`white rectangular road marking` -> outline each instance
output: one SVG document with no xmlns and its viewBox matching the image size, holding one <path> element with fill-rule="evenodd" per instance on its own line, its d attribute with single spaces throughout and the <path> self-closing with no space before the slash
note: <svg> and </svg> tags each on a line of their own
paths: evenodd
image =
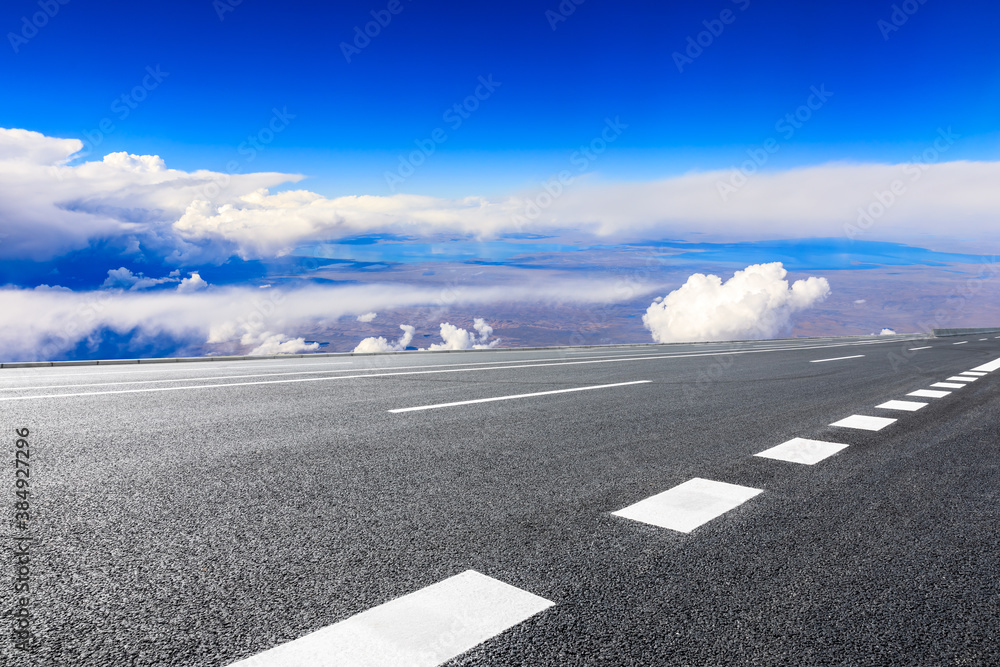
<svg viewBox="0 0 1000 667">
<path fill-rule="evenodd" d="M 911 396 L 927 398 L 941 398 L 946 396 L 953 392 L 947 391 L 928 390 L 917 390 L 906 395 Z"/>
<path fill-rule="evenodd" d="M 953 345 L 957 345 L 964 344 L 968 343 L 968 341 L 961 341 L 959 342 L 953 343 Z"/>
<path fill-rule="evenodd" d="M 929 403 L 912 401 L 891 400 L 877 406 L 877 408 L 897 410 L 916 411 L 928 405 Z"/>
<path fill-rule="evenodd" d="M 231 667 L 380 667 L 404 664 L 408 667 L 434 667 L 455 657 L 552 606 L 552 602 L 469 569 L 445 580 L 391 601 L 295 640 L 232 664 Z"/>
<path fill-rule="evenodd" d="M 972 382 L 977 380 L 979 378 L 973 377 L 957 376 L 953 376 L 945 379 L 950 382 L 952 381 L 961 382 Z"/>
<path fill-rule="evenodd" d="M 802 438 L 794 438 L 786 442 L 756 454 L 755 456 L 803 464 L 812 465 L 848 447 L 849 445 Z"/>
<path fill-rule="evenodd" d="M 679 485 L 622 509 L 611 514 L 660 527 L 687 533 L 738 506 L 762 492 L 758 489 L 698 478 L 694 478 Z"/>
<path fill-rule="evenodd" d="M 652 382 L 648 380 L 589 386 L 565 389 L 504 396 L 428 405 L 394 409 L 387 410 L 391 413 L 400 413 L 434 409 L 481 403 L 557 394 L 633 385 Z"/>
<path fill-rule="evenodd" d="M 984 372 L 970 371 L 966 371 L 959 374 L 965 376 L 970 376 L 981 377 L 989 374 Z"/>
<path fill-rule="evenodd" d="M 842 357 L 825 359 L 815 360 L 811 360 L 810 363 L 817 363 L 834 361 L 850 359 L 859 358 L 866 356 L 864 355 L 854 355 Z"/>
<path fill-rule="evenodd" d="M 922 347 L 910 348 L 909 351 L 915 351 L 927 349 L 931 349 L 933 347 L 931 346 L 926 346 Z"/>
<path fill-rule="evenodd" d="M 898 420 L 894 418 L 889 418 L 860 415 L 852 415 L 829 425 L 834 426 L 874 431 L 879 431 Z"/>
<path fill-rule="evenodd" d="M 930 385 L 932 387 L 944 388 L 951 389 L 956 389 L 965 387 L 966 385 L 962 383 L 948 382 L 938 382 Z"/>
<path fill-rule="evenodd" d="M 996 360 L 972 369 L 973 371 L 992 372 L 1000 369 L 1000 359 Z"/>
</svg>

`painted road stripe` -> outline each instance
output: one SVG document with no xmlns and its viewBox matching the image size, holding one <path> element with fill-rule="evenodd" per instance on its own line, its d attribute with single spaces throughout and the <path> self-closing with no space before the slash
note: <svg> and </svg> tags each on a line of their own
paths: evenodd
<svg viewBox="0 0 1000 667">
<path fill-rule="evenodd" d="M 401 413 L 434 409 L 481 403 L 509 400 L 523 398 L 575 392 L 640 384 L 652 382 L 648 380 L 589 386 L 565 389 L 504 396 L 428 405 L 387 410 L 391 413 Z"/>
<path fill-rule="evenodd" d="M 965 371 L 959 375 L 980 377 L 988 375 L 988 373 L 983 372 L 969 371 Z"/>
<path fill-rule="evenodd" d="M 879 408 L 895 410 L 916 411 L 928 405 L 928 403 L 912 401 L 891 400 L 879 405 L 875 407 Z"/>
<path fill-rule="evenodd" d="M 555 604 L 550 601 L 474 571 L 468 570 L 459 574 L 252 657 L 233 663 L 231 667 L 383 667 L 389 665 L 405 665 L 409 667 L 435 667 L 457 656 Z"/>
<path fill-rule="evenodd" d="M 871 341 L 859 343 L 844 343 L 820 346 L 816 345 L 759 350 L 742 350 L 734 349 L 711 352 L 661 355 L 647 355 L 623 358 L 619 357 L 580 361 L 566 361 L 559 358 L 538 360 L 520 360 L 492 362 L 480 362 L 494 365 L 474 368 L 440 368 L 446 364 L 427 365 L 431 370 L 387 372 L 371 372 L 366 369 L 346 369 L 357 374 L 331 377 L 284 379 L 202 385 L 187 385 L 176 387 L 158 387 L 133 389 L 1 397 L 0 402 L 7 401 L 64 398 L 87 396 L 182 391 L 198 389 L 215 389 L 233 387 L 299 383 L 433 374 L 474 372 L 573 365 L 582 365 L 687 358 L 710 357 L 825 348 L 865 345 L 885 344 L 894 341 Z M 465 364 L 447 364 L 456 366 Z M 512 364 L 507 366 L 497 364 Z"/>
<path fill-rule="evenodd" d="M 993 361 L 988 363 L 974 368 L 971 370 L 975 371 L 992 372 L 1000 369 L 1000 359 Z"/>
<path fill-rule="evenodd" d="M 660 527 L 687 533 L 738 506 L 763 492 L 759 489 L 698 478 L 694 478 L 677 486 L 622 509 L 612 513 L 617 516 Z"/>
<path fill-rule="evenodd" d="M 952 389 L 956 389 L 965 387 L 966 385 L 962 383 L 948 382 L 940 382 L 929 385 L 933 387 Z"/>
<path fill-rule="evenodd" d="M 874 431 L 879 431 L 897 421 L 895 418 L 889 418 L 860 415 L 852 415 L 829 425 L 833 426 Z"/>
<path fill-rule="evenodd" d="M 959 376 L 953 376 L 945 379 L 950 382 L 952 381 L 961 382 L 973 382 L 979 379 L 975 377 Z"/>
<path fill-rule="evenodd" d="M 912 392 L 906 395 L 911 396 L 927 398 L 941 398 L 950 394 L 950 391 L 940 391 L 923 389 Z"/>
<path fill-rule="evenodd" d="M 926 346 L 922 347 L 910 348 L 909 351 L 916 351 L 921 350 L 930 349 L 934 346 Z"/>
<path fill-rule="evenodd" d="M 793 439 L 764 451 L 755 454 L 754 456 L 808 465 L 813 465 L 826 458 L 835 454 L 849 445 L 802 438 L 793 438 Z"/>
<path fill-rule="evenodd" d="M 984 339 L 979 339 L 980 342 L 985 341 L 989 340 L 987 339 L 989 338 L 982 338 Z"/>
<path fill-rule="evenodd" d="M 866 356 L 864 355 L 852 355 L 852 356 L 815 360 L 811 360 L 810 363 L 818 363 L 834 361 L 850 359 L 859 358 Z"/>
<path fill-rule="evenodd" d="M 968 343 L 970 341 L 961 341 L 959 342 L 953 343 L 953 345 L 957 345 L 964 344 Z"/>
</svg>

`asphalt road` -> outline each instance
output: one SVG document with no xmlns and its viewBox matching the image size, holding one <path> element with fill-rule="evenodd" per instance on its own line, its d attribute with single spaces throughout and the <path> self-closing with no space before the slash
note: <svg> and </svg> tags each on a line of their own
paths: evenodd
<svg viewBox="0 0 1000 667">
<path fill-rule="evenodd" d="M 939 399 L 907 396 L 1000 358 L 1000 336 L 935 339 L 874 338 L 559 350 L 508 351 L 102 367 L 9 369 L 0 370 L 0 418 L 9 459 L 2 481 L 4 560 L 0 665 L 229 665 L 335 624 L 343 630 L 370 609 L 389 614 L 377 631 L 417 644 L 436 633 L 436 649 L 449 655 L 435 613 L 395 616 L 393 601 L 472 570 L 547 603 L 445 663 L 451 665 L 1000 665 L 1000 370 L 965 377 Z M 695 478 L 747 487 L 760 493 L 686 532 L 613 514 Z M 30 517 L 22 529 L 15 522 L 15 428 L 30 431 Z M 796 437 L 848 445 L 813 465 L 754 456 Z M 898 419 L 878 432 L 829 425 L 853 414 Z M 25 608 L 33 638 L 28 651 L 15 648 L 13 632 Z M 915 412 L 875 407 L 891 399 L 928 403 Z M 27 575 L 10 554 L 30 536 Z M 244 665 L 290 665 L 274 652 Z M 18 576 L 28 576 L 31 594 L 13 593 Z M 684 511 L 702 511 L 699 498 L 687 498 Z"/>
</svg>

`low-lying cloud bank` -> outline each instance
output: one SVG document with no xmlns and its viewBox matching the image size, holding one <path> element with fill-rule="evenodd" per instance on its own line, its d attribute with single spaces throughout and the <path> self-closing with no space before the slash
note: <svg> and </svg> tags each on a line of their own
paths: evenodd
<svg viewBox="0 0 1000 667">
<path fill-rule="evenodd" d="M 336 327 L 340 317 L 356 319 L 359 312 L 428 306 L 440 310 L 442 317 L 449 308 L 466 308 L 498 303 L 543 304 L 549 303 L 610 304 L 633 298 L 637 293 L 625 291 L 615 281 L 554 281 L 541 286 L 451 287 L 444 296 L 440 288 L 380 284 L 327 287 L 313 286 L 294 290 L 247 288 L 205 288 L 192 292 L 175 290 L 133 291 L 122 289 L 75 292 L 52 285 L 34 289 L 0 288 L 0 361 L 26 361 L 62 359 L 82 345 L 96 349 L 107 336 L 127 337 L 137 344 L 157 338 L 169 339 L 178 353 L 251 354 L 293 353 L 316 350 L 318 346 L 292 334 L 306 327 Z M 442 346 L 493 346 L 499 341 L 488 341 L 493 329 L 478 319 L 472 333 L 445 323 L 441 325 Z M 412 334 L 390 345 L 406 347 L 412 340 Z"/>
<path fill-rule="evenodd" d="M 474 196 L 452 199 L 413 195 L 325 197 L 303 189 L 271 193 L 276 186 L 301 180 L 302 175 L 275 173 L 226 174 L 204 170 L 188 172 L 170 168 L 157 156 L 112 153 L 97 161 L 69 165 L 83 143 L 76 139 L 59 139 L 24 130 L 0 128 L 0 227 L 5 236 L 0 247 L 0 258 L 47 260 L 104 240 L 136 253 L 148 251 L 177 265 L 217 261 L 236 255 L 249 260 L 282 256 L 301 244 L 372 232 L 412 234 L 463 233 L 485 238 L 506 232 L 565 229 L 588 231 L 596 235 L 666 236 L 677 238 L 696 231 L 702 239 L 755 240 L 769 238 L 844 237 L 904 241 L 925 235 L 945 240 L 956 235 L 955 221 L 964 240 L 1000 245 L 995 185 L 1000 179 L 1000 162 L 941 161 L 912 164 L 829 164 L 745 175 L 737 180 L 730 171 L 699 172 L 650 182 L 628 183 L 599 182 L 587 176 L 587 188 L 570 183 L 556 197 L 540 189 L 491 199 Z"/>
<path fill-rule="evenodd" d="M 693 274 L 681 287 L 654 301 L 643 316 L 643 322 L 655 341 L 660 343 L 772 338 L 791 327 L 793 316 L 823 301 L 831 292 L 826 278 L 816 277 L 795 281 L 790 287 L 785 279 L 787 272 L 780 262 L 748 266 L 726 281 L 715 275 Z"/>
<path fill-rule="evenodd" d="M 474 333 L 446 322 L 440 323 L 440 334 L 443 342 L 432 344 L 427 349 L 434 351 L 477 349 L 490 349 L 497 346 L 502 340 L 497 338 L 489 342 L 489 338 L 493 333 L 493 328 L 482 318 L 474 318 L 473 328 Z M 402 323 L 399 327 L 404 333 L 398 340 L 391 342 L 384 337 L 369 337 L 364 339 L 352 350 L 357 353 L 369 353 L 399 351 L 406 350 L 412 342 L 415 332 L 415 327 Z"/>
</svg>

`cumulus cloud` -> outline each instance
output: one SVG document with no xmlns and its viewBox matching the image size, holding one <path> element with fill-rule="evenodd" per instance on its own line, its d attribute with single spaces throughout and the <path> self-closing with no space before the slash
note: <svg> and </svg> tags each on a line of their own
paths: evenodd
<svg viewBox="0 0 1000 667">
<path fill-rule="evenodd" d="M 369 323 L 375 320 L 377 316 L 377 312 L 370 312 L 357 316 L 356 321 L 364 323 Z"/>
<path fill-rule="evenodd" d="M 879 336 L 880 335 L 896 335 L 896 331 L 890 328 L 883 328 L 880 332 Z"/>
<path fill-rule="evenodd" d="M 415 331 L 412 325 L 399 325 L 399 327 L 404 333 L 396 342 L 390 342 L 384 337 L 371 337 L 363 339 L 354 349 L 353 352 L 360 353 L 370 353 L 396 351 L 401 351 L 406 349 L 412 341 Z"/>
<path fill-rule="evenodd" d="M 453 350 L 476 349 L 487 349 L 495 347 L 502 341 L 498 338 L 488 342 L 489 337 L 493 334 L 493 328 L 485 322 L 484 318 L 475 318 L 473 325 L 474 333 L 446 322 L 440 324 L 440 333 L 443 343 L 430 345 L 429 350 Z"/>
<path fill-rule="evenodd" d="M 981 252 L 983 243 L 1000 244 L 994 184 L 1000 179 L 1000 162 L 953 161 L 928 164 L 830 164 L 754 174 L 736 191 L 720 197 L 719 184 L 733 177 L 729 171 L 691 173 L 651 182 L 623 183 L 603 182 L 586 175 L 565 187 L 561 196 L 540 198 L 540 189 L 491 198 L 473 196 L 453 199 L 414 195 L 326 197 L 306 190 L 271 191 L 278 186 L 303 179 L 302 175 L 274 173 L 226 174 L 202 170 L 188 172 L 169 168 L 159 156 L 112 153 L 99 160 L 73 165 L 70 159 L 83 147 L 79 139 L 59 139 L 24 130 L 0 128 L 0 227 L 5 235 L 0 256 L 45 260 L 104 239 L 135 250 L 151 248 L 172 261 L 222 261 L 235 254 L 247 260 L 283 256 L 300 244 L 375 231 L 407 234 L 466 233 L 486 237 L 509 231 L 566 229 L 604 235 L 677 237 L 698 231 L 700 238 L 731 241 L 767 238 L 839 237 L 852 234 L 875 240 L 897 241 L 924 236 L 937 237 L 941 243 L 957 236 L 948 221 L 960 223 L 963 239 Z"/>
<path fill-rule="evenodd" d="M 189 293 L 198 291 L 208 287 L 208 283 L 203 279 L 201 277 L 198 272 L 191 272 L 188 278 L 184 278 L 177 287 L 177 291 L 183 293 Z"/>
<path fill-rule="evenodd" d="M 788 328 L 794 314 L 821 302 L 831 292 L 826 278 L 812 277 L 794 282 L 790 287 L 785 279 L 787 272 L 780 262 L 748 266 L 726 281 L 715 275 L 693 274 L 680 288 L 653 302 L 643 317 L 643 323 L 657 343 L 673 342 L 771 338 Z"/>
<path fill-rule="evenodd" d="M 159 278 L 146 277 L 142 272 L 134 275 L 127 267 L 121 267 L 118 269 L 112 269 L 108 271 L 108 276 L 101 287 L 108 289 L 122 289 L 135 291 L 152 287 L 166 283 L 175 283 L 179 281 L 179 277 L 173 273 L 169 277 Z"/>
</svg>

